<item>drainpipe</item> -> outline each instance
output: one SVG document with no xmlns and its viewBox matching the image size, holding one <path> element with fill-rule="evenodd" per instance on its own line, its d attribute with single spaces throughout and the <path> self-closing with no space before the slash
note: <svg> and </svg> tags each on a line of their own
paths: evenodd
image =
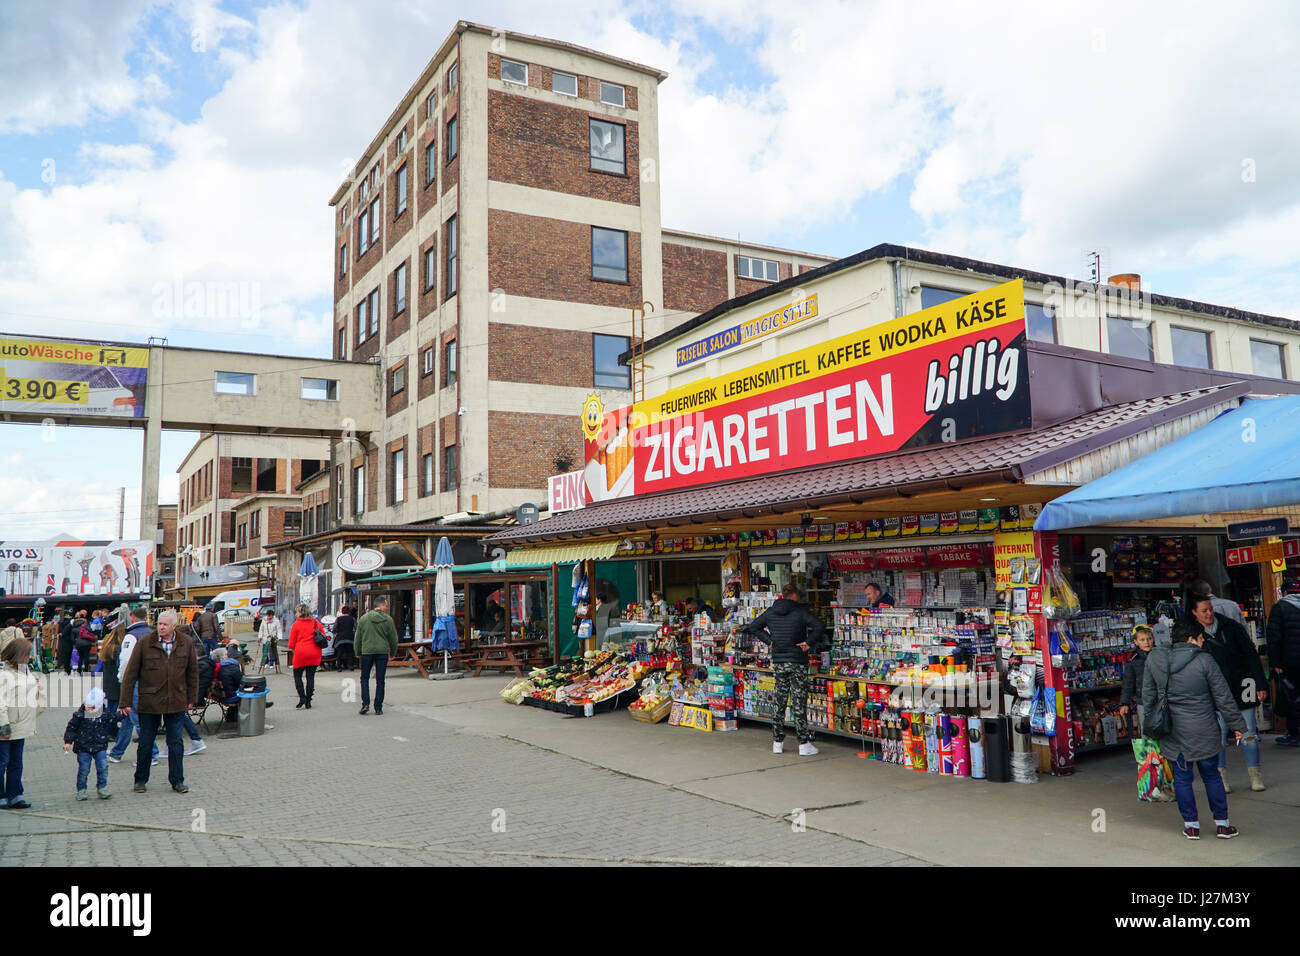
<svg viewBox="0 0 1300 956">
<path fill-rule="evenodd" d="M 895 259 L 892 261 L 893 273 L 895 318 L 901 317 L 904 313 L 902 286 L 901 260 Z"/>
</svg>

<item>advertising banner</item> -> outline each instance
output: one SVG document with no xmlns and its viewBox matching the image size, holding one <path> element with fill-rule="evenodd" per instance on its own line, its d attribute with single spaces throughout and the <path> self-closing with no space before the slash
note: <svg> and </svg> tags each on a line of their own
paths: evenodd
<svg viewBox="0 0 1300 956">
<path fill-rule="evenodd" d="M 151 593 L 154 568 L 154 542 L 142 540 L 105 540 L 93 541 L 67 540 L 63 541 L 0 541 L 0 585 L 8 596 L 53 597 L 73 595 L 146 595 Z"/>
<path fill-rule="evenodd" d="M 584 407 L 585 481 L 588 500 L 597 501 L 710 484 L 1026 428 L 1030 422 L 1022 281 L 1017 280 L 727 374 L 676 388 L 659 397 L 606 412 L 593 395 Z"/>
<path fill-rule="evenodd" d="M 817 295 L 812 295 L 781 309 L 776 310 L 718 332 L 677 349 L 676 364 L 680 367 L 774 333 L 796 323 L 817 315 Z"/>
<path fill-rule="evenodd" d="M 0 338 L 0 413 L 35 415 L 140 418 L 144 417 L 149 350 L 91 341 Z"/>
</svg>

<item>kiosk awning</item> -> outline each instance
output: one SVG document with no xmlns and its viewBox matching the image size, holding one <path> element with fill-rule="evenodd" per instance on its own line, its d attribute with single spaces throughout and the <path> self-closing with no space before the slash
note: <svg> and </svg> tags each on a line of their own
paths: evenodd
<svg viewBox="0 0 1300 956">
<path fill-rule="evenodd" d="M 1056 530 L 1203 514 L 1234 513 L 1300 505 L 1300 395 L 1245 399 L 1239 407 L 1142 458 L 1067 493 L 1046 504 L 1035 524 L 1037 530 Z"/>
<path fill-rule="evenodd" d="M 583 560 L 608 558 L 616 553 L 619 543 L 616 539 L 607 541 L 585 542 L 538 548 L 519 549 L 510 552 L 505 559 L 507 568 L 523 565 L 576 563 Z"/>
</svg>

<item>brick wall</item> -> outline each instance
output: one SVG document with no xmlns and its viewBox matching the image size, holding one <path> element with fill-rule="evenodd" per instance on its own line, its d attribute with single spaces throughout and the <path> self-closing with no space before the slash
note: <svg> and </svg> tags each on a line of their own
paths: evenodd
<svg viewBox="0 0 1300 956">
<path fill-rule="evenodd" d="M 416 294 L 418 298 L 418 314 L 421 319 L 434 312 L 438 308 L 439 296 L 438 276 L 442 266 L 438 260 L 438 238 L 436 233 L 426 240 L 419 250 L 419 254 L 413 267 L 413 280 L 416 284 Z M 434 249 L 433 285 L 425 292 L 425 254 L 430 249 Z"/>
<path fill-rule="evenodd" d="M 590 333 L 491 322 L 489 326 L 489 380 L 546 385 L 588 387 L 593 381 L 592 337 Z"/>
<path fill-rule="evenodd" d="M 387 415 L 391 416 L 404 409 L 408 406 L 411 385 L 410 376 L 410 371 L 408 367 L 408 358 L 403 360 L 389 367 L 387 371 L 385 384 L 387 408 Z M 394 393 L 393 388 L 393 377 L 395 372 L 400 369 L 406 369 L 405 386 L 400 392 Z"/>
<path fill-rule="evenodd" d="M 410 486 L 411 463 L 409 454 L 405 456 L 407 460 L 404 464 L 405 484 L 403 495 L 400 499 L 393 499 L 392 494 L 394 490 L 394 474 L 392 470 L 393 454 L 398 451 L 407 449 L 407 438 L 404 436 L 387 443 L 385 447 L 385 486 L 384 499 L 386 504 L 396 504 L 408 500 L 412 497 Z"/>
<path fill-rule="evenodd" d="M 640 236 L 635 231 L 628 234 L 628 284 L 604 282 L 591 279 L 591 227 L 586 224 L 491 209 L 488 213 L 489 287 L 505 289 L 506 294 L 625 308 L 641 303 Z"/>
<path fill-rule="evenodd" d="M 431 493 L 435 493 L 438 488 L 438 479 L 441 469 L 440 453 L 436 445 L 436 432 L 437 422 L 420 427 L 417 432 L 417 445 L 418 451 L 417 460 L 413 462 L 413 472 L 416 477 L 416 496 L 424 497 Z M 432 489 L 427 490 L 423 484 L 424 476 L 423 457 L 428 454 L 434 454 L 434 484 Z"/>
<path fill-rule="evenodd" d="M 724 252 L 664 242 L 662 247 L 663 257 L 664 309 L 702 313 L 727 299 L 728 285 L 727 265 L 729 256 Z"/>
<path fill-rule="evenodd" d="M 354 239 L 356 230 L 349 228 L 336 237 L 335 246 L 334 281 L 334 299 L 336 303 L 343 298 L 351 287 L 351 282 L 353 274 L 353 262 L 357 247 L 354 243 Z M 347 270 L 346 274 L 341 275 L 342 261 L 342 246 L 347 243 Z"/>
<path fill-rule="evenodd" d="M 506 57 L 517 62 L 526 62 L 528 67 L 528 87 L 549 91 L 552 89 L 552 68 L 522 60 L 516 57 Z M 577 99 L 599 102 L 599 78 L 582 75 L 577 75 Z M 488 79 L 500 79 L 501 56 L 493 53 L 488 55 Z M 625 108 L 632 110 L 637 110 L 637 89 L 632 86 L 624 86 Z"/>
<path fill-rule="evenodd" d="M 396 284 L 396 272 L 400 262 L 389 275 L 386 281 L 387 286 L 388 340 L 390 343 L 409 329 L 414 290 L 412 288 L 412 262 L 409 258 L 405 261 L 406 269 L 406 301 L 405 306 L 400 313 L 396 311 L 398 303 Z"/>
<path fill-rule="evenodd" d="M 433 338 L 422 343 L 417 354 L 418 385 L 417 399 L 422 399 L 435 394 L 438 388 L 439 342 Z M 425 374 L 425 351 L 432 348 L 434 352 L 433 371 L 429 374 Z"/>
<path fill-rule="evenodd" d="M 379 235 L 376 240 L 358 260 L 355 250 L 360 248 L 359 232 L 360 228 L 360 216 L 354 220 L 355 226 L 351 229 L 350 254 L 354 260 L 350 269 L 353 286 L 361 285 L 370 270 L 381 260 L 384 241 L 387 233 L 383 219 L 387 210 L 392 209 L 391 205 L 381 202 L 379 210 L 380 226 Z"/>
<path fill-rule="evenodd" d="M 546 488 L 548 476 L 556 473 L 555 459 L 565 457 L 574 462 L 582 461 L 583 449 L 580 417 L 576 415 L 556 415 L 495 411 L 489 411 L 489 473 L 491 486 L 501 488 Z"/>
<path fill-rule="evenodd" d="M 446 194 L 452 187 L 458 185 L 459 156 L 464 132 L 458 119 L 457 126 L 457 157 L 448 162 L 446 148 L 447 124 L 453 117 L 457 117 L 460 95 L 460 85 L 447 95 L 444 104 L 439 136 L 440 144 L 439 162 L 443 164 L 442 181 L 442 194 Z"/>
<path fill-rule="evenodd" d="M 568 107 L 499 91 L 490 91 L 488 108 L 488 179 L 633 205 L 639 204 L 639 148 L 638 125 L 635 121 L 624 121 L 625 174 L 591 170 L 589 119 L 613 120 L 579 107 Z"/>
<path fill-rule="evenodd" d="M 414 160 L 414 150 L 410 145 L 410 140 L 414 133 L 413 122 L 409 121 L 405 127 L 408 139 L 408 148 L 400 156 L 396 152 L 396 131 L 389 146 L 390 160 L 389 167 L 392 171 L 387 178 L 387 195 L 384 203 L 386 214 L 389 218 L 388 231 L 385 237 L 386 247 L 391 247 L 410 230 L 415 218 L 414 208 L 418 187 L 416 180 L 416 164 Z M 404 165 L 407 172 L 407 206 L 400 216 L 396 215 L 397 207 L 397 190 L 398 172 Z"/>
<path fill-rule="evenodd" d="M 367 511 L 375 511 L 378 506 L 378 449 L 372 449 L 367 453 L 366 460 L 367 507 Z"/>
<path fill-rule="evenodd" d="M 418 177 L 412 185 L 419 198 L 419 215 L 422 216 L 435 206 L 438 198 L 437 187 L 439 168 L 442 164 L 437 148 L 441 140 L 437 119 L 441 115 L 435 111 L 435 121 L 428 125 L 418 141 L 417 162 L 415 166 Z M 429 168 L 427 148 L 431 144 L 435 145 L 432 166 L 433 176 L 431 182 L 428 178 Z"/>
<path fill-rule="evenodd" d="M 218 486 L 218 496 L 222 498 L 232 497 L 232 460 L 228 457 L 221 457 L 219 461 L 218 471 L 219 475 Z M 191 502 L 190 511 L 197 504 L 197 500 Z"/>
</svg>

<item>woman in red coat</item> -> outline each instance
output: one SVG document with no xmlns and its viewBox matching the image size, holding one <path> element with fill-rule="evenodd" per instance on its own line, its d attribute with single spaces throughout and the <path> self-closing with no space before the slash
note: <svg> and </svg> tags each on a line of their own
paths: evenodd
<svg viewBox="0 0 1300 956">
<path fill-rule="evenodd" d="M 321 648 L 316 645 L 314 637 L 317 625 L 311 610 L 307 605 L 303 604 L 297 608 L 297 619 L 292 626 L 287 646 L 292 654 L 292 664 L 295 683 L 299 699 L 296 709 L 311 709 L 311 701 L 314 694 L 314 679 L 316 671 L 322 660 Z"/>
</svg>

